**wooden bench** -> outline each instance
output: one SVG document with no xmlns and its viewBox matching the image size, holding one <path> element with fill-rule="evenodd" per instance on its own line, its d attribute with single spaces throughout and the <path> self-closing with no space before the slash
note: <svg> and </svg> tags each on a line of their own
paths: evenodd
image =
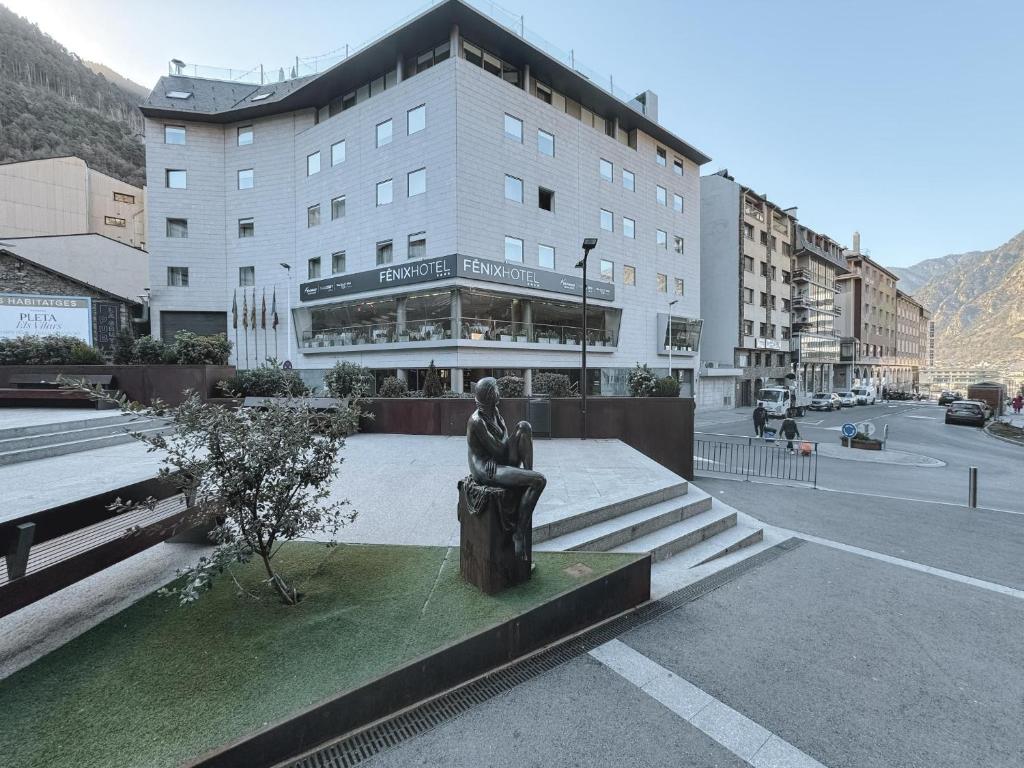
<svg viewBox="0 0 1024 768">
<path fill-rule="evenodd" d="M 6 387 L 0 388 L 0 405 L 62 405 L 82 403 L 93 405 L 98 409 L 105 409 L 115 407 L 111 404 L 100 400 L 94 400 L 88 393 L 78 390 L 62 388 L 65 382 L 78 381 L 106 390 L 114 390 L 114 376 L 110 374 L 66 374 L 42 372 L 15 374 L 10 376 Z"/>
</svg>

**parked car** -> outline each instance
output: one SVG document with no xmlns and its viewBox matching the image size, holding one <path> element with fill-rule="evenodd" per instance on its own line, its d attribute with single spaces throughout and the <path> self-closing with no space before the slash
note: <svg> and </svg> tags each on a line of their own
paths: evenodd
<svg viewBox="0 0 1024 768">
<path fill-rule="evenodd" d="M 856 405 L 856 398 L 851 391 L 841 391 L 836 393 L 839 398 L 842 407 L 851 407 Z"/>
<path fill-rule="evenodd" d="M 948 405 L 956 401 L 963 399 L 962 394 L 958 392 L 947 391 L 943 391 L 938 400 L 938 405 Z"/>
<path fill-rule="evenodd" d="M 962 424 L 981 427 L 985 425 L 987 418 L 987 412 L 983 403 L 976 401 L 956 400 L 948 405 L 945 416 L 945 424 Z"/>
<path fill-rule="evenodd" d="M 874 386 L 864 386 L 862 387 L 856 387 L 851 390 L 855 398 L 858 405 L 875 405 L 877 398 L 877 392 Z"/>
<path fill-rule="evenodd" d="M 813 395 L 809 407 L 812 410 L 825 410 L 830 411 L 842 408 L 842 403 L 837 394 L 820 392 Z"/>
</svg>

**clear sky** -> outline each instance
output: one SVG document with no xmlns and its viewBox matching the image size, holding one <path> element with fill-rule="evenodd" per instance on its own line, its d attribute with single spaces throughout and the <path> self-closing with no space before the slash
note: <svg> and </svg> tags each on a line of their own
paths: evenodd
<svg viewBox="0 0 1024 768">
<path fill-rule="evenodd" d="M 526 26 L 597 71 L 613 75 L 617 85 L 658 92 L 662 124 L 712 157 L 704 174 L 726 167 L 737 179 L 785 207 L 797 205 L 801 221 L 849 246 L 854 229 L 861 231 L 863 247 L 884 264 L 900 266 L 949 253 L 994 248 L 1024 227 L 1024 2 L 924 0 L 729 0 L 556 0 L 503 0 L 502 7 L 525 18 Z M 426 0 L 145 0 L 122 7 L 105 0 L 0 0 L 82 57 L 101 62 L 149 88 L 166 69 L 169 58 L 213 66 L 244 68 L 260 63 L 275 68 L 295 59 L 367 42 L 402 19 L 426 7 Z"/>
</svg>

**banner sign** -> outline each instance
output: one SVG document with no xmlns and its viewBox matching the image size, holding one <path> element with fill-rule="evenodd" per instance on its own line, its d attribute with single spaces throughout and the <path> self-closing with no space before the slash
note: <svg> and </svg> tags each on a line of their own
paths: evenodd
<svg viewBox="0 0 1024 768">
<path fill-rule="evenodd" d="M 454 278 L 466 278 L 525 288 L 582 296 L 582 277 L 556 273 L 516 263 L 501 262 L 456 254 L 441 257 L 384 265 L 373 270 L 307 282 L 300 285 L 300 297 L 303 302 L 344 296 L 389 288 Z M 590 279 L 587 285 L 587 298 L 609 301 L 614 300 L 614 284 Z"/>
<path fill-rule="evenodd" d="M 0 337 L 4 339 L 27 335 L 39 336 L 56 335 L 75 337 L 92 344 L 92 320 L 91 299 L 86 297 L 49 296 L 16 294 L 0 294 Z"/>
</svg>

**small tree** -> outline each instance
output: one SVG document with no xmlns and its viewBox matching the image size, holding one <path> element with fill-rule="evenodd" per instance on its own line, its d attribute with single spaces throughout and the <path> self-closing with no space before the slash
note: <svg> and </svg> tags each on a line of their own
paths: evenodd
<svg viewBox="0 0 1024 768">
<path fill-rule="evenodd" d="M 499 392 L 502 398 L 518 398 L 524 396 L 525 388 L 525 383 L 523 378 L 514 376 L 505 376 L 497 379 Z"/>
<path fill-rule="evenodd" d="M 547 395 L 551 397 L 569 397 L 573 395 L 570 379 L 567 375 L 549 372 L 539 372 L 533 374 L 532 383 L 533 393 L 537 395 Z"/>
<path fill-rule="evenodd" d="M 209 336 L 201 336 L 189 331 L 182 330 L 176 333 L 174 342 L 175 356 L 177 363 L 184 365 L 228 365 L 232 344 L 225 334 L 217 334 Z"/>
<path fill-rule="evenodd" d="M 133 362 L 143 364 L 159 364 L 164 362 L 168 354 L 168 345 L 161 339 L 148 335 L 144 335 L 135 340 L 132 349 L 131 357 Z"/>
<path fill-rule="evenodd" d="M 407 383 L 399 378 L 390 376 L 385 378 L 382 382 L 378 392 L 378 397 L 383 398 L 405 398 L 409 393 Z"/>
<path fill-rule="evenodd" d="M 678 379 L 672 376 L 667 376 L 656 380 L 656 387 L 653 396 L 658 397 L 678 397 L 680 385 Z"/>
<path fill-rule="evenodd" d="M 425 376 L 423 390 L 424 397 L 432 398 L 443 397 L 445 390 L 433 360 L 431 360 Z"/>
<path fill-rule="evenodd" d="M 245 397 L 295 397 L 308 395 L 309 389 L 296 369 L 283 369 L 276 359 L 269 359 L 267 363 L 256 368 L 237 371 L 233 377 L 219 383 L 219 387 L 226 395 Z"/>
<path fill-rule="evenodd" d="M 136 339 L 130 328 L 123 328 L 118 333 L 115 339 L 113 355 L 113 364 L 126 365 L 133 362 L 133 347 Z"/>
<path fill-rule="evenodd" d="M 372 392 L 374 380 L 372 374 L 363 366 L 355 363 L 347 362 L 338 362 L 324 375 L 324 386 L 327 392 L 331 397 L 338 398 L 365 396 Z"/>
<path fill-rule="evenodd" d="M 654 373 L 650 370 L 647 364 L 642 364 L 637 363 L 636 367 L 628 373 L 627 384 L 630 392 L 633 397 L 647 397 L 651 396 L 655 393 L 657 386 L 657 380 Z"/>
</svg>

